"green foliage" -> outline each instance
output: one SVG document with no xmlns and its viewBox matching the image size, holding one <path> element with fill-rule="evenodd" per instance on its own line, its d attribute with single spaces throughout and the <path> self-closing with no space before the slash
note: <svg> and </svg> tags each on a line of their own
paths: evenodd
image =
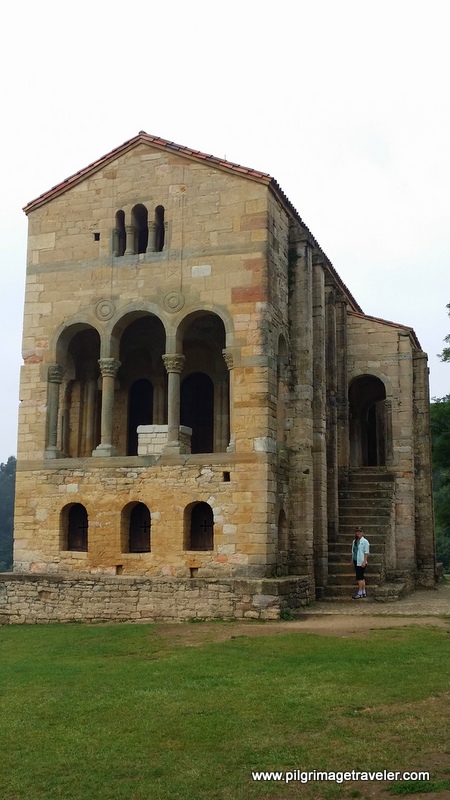
<svg viewBox="0 0 450 800">
<path fill-rule="evenodd" d="M 284 800 L 348 797 L 348 787 L 316 782 L 282 784 L 252 781 L 251 770 L 362 770 L 360 754 L 364 752 L 364 770 L 402 770 L 413 764 L 427 770 L 427 758 L 437 752 L 444 752 L 450 739 L 450 638 L 446 630 L 429 628 L 387 629 L 352 638 L 329 637 L 301 633 L 239 638 L 193 646 L 191 636 L 183 647 L 182 626 L 134 625 L 52 625 L 0 627 L 0 661 L 2 665 L 0 748 L 2 755 L 2 800 L 193 800 L 250 800 L 282 796 Z M 443 774 L 431 774 L 431 781 L 441 781 Z"/>
<path fill-rule="evenodd" d="M 433 450 L 433 469 L 446 472 L 450 472 L 450 395 L 445 396 L 447 397 L 434 399 L 431 405 L 430 414 L 431 427 Z"/>
<path fill-rule="evenodd" d="M 437 559 L 443 563 L 447 570 L 450 566 L 450 395 L 440 399 L 435 399 L 431 405 L 430 413 L 432 441 L 433 480 L 436 530 L 436 543 Z"/>
<path fill-rule="evenodd" d="M 445 362 L 449 362 L 450 360 L 450 347 L 445 347 L 440 355 L 441 360 Z M 443 339 L 446 343 L 450 344 L 450 334 Z M 447 309 L 449 309 L 449 317 L 450 315 L 450 304 L 447 304 Z"/>
<path fill-rule="evenodd" d="M 13 533 L 14 505 L 15 479 L 16 467 L 16 459 L 10 455 L 6 464 L 0 463 L 0 571 L 9 571 L 12 567 Z"/>
</svg>

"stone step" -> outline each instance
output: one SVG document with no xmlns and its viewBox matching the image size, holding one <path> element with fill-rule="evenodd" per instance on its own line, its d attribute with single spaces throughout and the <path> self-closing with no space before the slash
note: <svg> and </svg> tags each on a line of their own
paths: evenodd
<svg viewBox="0 0 450 800">
<path fill-rule="evenodd" d="M 348 496 L 350 497 L 340 498 L 340 506 L 374 509 L 380 508 L 385 509 L 391 508 L 392 504 L 392 498 L 366 498 L 358 496 Z"/>
<path fill-rule="evenodd" d="M 352 596 L 357 592 L 356 582 L 353 582 L 353 586 L 351 583 L 344 587 L 334 586 L 327 585 L 324 591 L 324 595 L 323 599 L 328 599 L 332 598 L 341 601 L 346 599 L 352 600 Z M 366 590 L 368 595 L 368 599 L 374 600 L 375 584 L 370 587 L 368 585 Z"/>
<path fill-rule="evenodd" d="M 350 468 L 348 475 L 349 481 L 353 482 L 361 480 L 364 481 L 380 481 L 394 483 L 395 481 L 395 475 L 392 473 L 382 469 L 381 470 L 366 468 Z"/>
<path fill-rule="evenodd" d="M 353 540 L 353 536 L 340 535 L 337 539 L 329 543 L 328 547 L 330 552 L 336 551 L 343 552 L 346 548 L 350 554 Z M 384 548 L 385 542 L 385 536 L 379 535 L 372 535 L 367 537 L 370 544 L 370 549 L 376 552 L 376 551 Z"/>
<path fill-rule="evenodd" d="M 338 562 L 331 559 L 329 561 L 329 568 L 330 574 L 337 575 L 345 575 L 350 574 L 354 575 L 354 571 L 353 567 L 350 563 Z M 377 560 L 373 557 L 369 563 L 369 569 L 371 574 L 372 574 L 381 570 L 382 559 Z"/>
<path fill-rule="evenodd" d="M 338 492 L 338 495 L 340 502 L 350 499 L 370 501 L 385 501 L 387 502 L 392 501 L 393 493 L 389 491 L 385 491 L 381 490 L 377 492 L 370 490 L 365 491 L 363 490 L 349 490 L 345 491 Z"/>
<path fill-rule="evenodd" d="M 344 525 L 353 525 L 355 520 L 363 518 L 366 525 L 385 525 L 387 521 L 391 518 L 391 514 L 369 514 L 361 509 L 345 509 L 345 508 L 339 511 L 339 520 Z"/>
<path fill-rule="evenodd" d="M 383 583 L 375 588 L 373 594 L 374 600 L 377 602 L 391 602 L 396 601 L 407 594 L 407 585 L 404 583 Z"/>
</svg>

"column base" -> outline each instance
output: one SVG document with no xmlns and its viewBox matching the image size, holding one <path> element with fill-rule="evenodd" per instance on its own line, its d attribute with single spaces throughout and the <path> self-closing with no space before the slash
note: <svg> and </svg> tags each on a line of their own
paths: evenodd
<svg viewBox="0 0 450 800">
<path fill-rule="evenodd" d="M 56 447 L 55 446 L 51 446 L 45 450 L 44 453 L 44 458 L 47 459 L 66 458 L 67 456 Z"/>
<path fill-rule="evenodd" d="M 117 450 L 112 445 L 108 444 L 100 444 L 97 448 L 92 451 L 92 457 L 105 457 L 118 456 L 119 454 Z"/>
<path fill-rule="evenodd" d="M 181 443 L 178 441 L 179 442 L 174 442 L 168 443 L 164 446 L 163 451 L 164 454 L 168 453 L 169 454 L 180 454 L 183 452 Z"/>
<path fill-rule="evenodd" d="M 236 448 L 236 444 L 235 435 L 233 434 L 230 439 L 229 443 L 226 449 L 226 452 L 231 453 L 235 452 Z"/>
</svg>

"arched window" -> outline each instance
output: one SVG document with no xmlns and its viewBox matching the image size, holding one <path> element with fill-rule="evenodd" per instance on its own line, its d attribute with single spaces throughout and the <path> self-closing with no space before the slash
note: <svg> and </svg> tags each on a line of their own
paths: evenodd
<svg viewBox="0 0 450 800">
<path fill-rule="evenodd" d="M 155 251 L 160 252 L 163 250 L 164 246 L 165 233 L 164 220 L 165 209 L 162 205 L 158 205 L 155 210 Z"/>
<path fill-rule="evenodd" d="M 62 516 L 64 527 L 66 528 L 64 538 L 67 543 L 67 550 L 74 551 L 87 552 L 88 548 L 88 517 L 86 509 L 82 504 L 76 503 L 63 510 Z"/>
<path fill-rule="evenodd" d="M 142 378 L 133 382 L 130 388 L 129 394 L 128 415 L 128 438 L 127 455 L 137 455 L 138 449 L 138 440 L 137 427 L 140 425 L 148 425 L 152 424 L 153 418 L 153 385 L 148 379 Z"/>
<path fill-rule="evenodd" d="M 146 252 L 148 241 L 148 212 L 146 207 L 141 204 L 136 204 L 132 210 L 132 222 L 135 232 L 135 252 L 140 254 Z"/>
<path fill-rule="evenodd" d="M 125 251 L 126 243 L 125 220 L 125 215 L 123 210 L 118 210 L 115 216 L 114 241 L 113 242 L 113 254 L 116 256 L 123 256 Z"/>
<path fill-rule="evenodd" d="M 101 395 L 99 378 L 100 338 L 97 330 L 87 327 L 79 331 L 75 325 L 65 331 L 59 346 L 61 353 L 61 362 L 65 367 L 62 391 L 62 402 L 59 437 L 61 452 L 70 457 L 89 457 L 100 442 Z"/>
<path fill-rule="evenodd" d="M 191 452 L 225 452 L 230 440 L 229 385 L 229 371 L 223 354 L 226 346 L 225 328 L 223 322 L 215 313 L 194 312 L 183 320 L 179 330 L 180 350 L 186 358 L 181 378 L 180 411 L 181 424 L 192 428 Z"/>
<path fill-rule="evenodd" d="M 351 466 L 385 466 L 390 449 L 389 433 L 390 423 L 386 401 L 386 390 L 384 384 L 378 377 L 371 375 L 363 375 L 353 380 L 349 388 L 350 432 L 350 460 Z"/>
<path fill-rule="evenodd" d="M 186 546 L 187 550 L 204 551 L 213 550 L 214 542 L 214 525 L 213 512 L 211 506 L 204 502 L 199 502 L 187 507 L 185 520 L 187 537 Z"/>
<path fill-rule="evenodd" d="M 151 548 L 150 543 L 151 519 L 149 510 L 145 504 L 138 502 L 131 509 L 129 514 L 128 529 L 128 552 L 133 553 L 139 553 L 150 552 Z"/>
<path fill-rule="evenodd" d="M 278 517 L 278 524 L 277 528 L 278 540 L 277 569 L 277 575 L 283 575 L 288 574 L 289 568 L 289 552 L 288 529 L 288 525 L 285 513 L 281 510 Z"/>
<path fill-rule="evenodd" d="M 284 337 L 280 335 L 278 343 L 277 374 L 277 441 L 280 445 L 286 441 L 286 419 L 287 409 L 288 387 L 288 363 L 287 346 Z"/>
<path fill-rule="evenodd" d="M 193 373 L 183 381 L 181 388 L 181 409 L 180 414 L 181 424 L 192 428 L 191 453 L 210 453 L 214 451 L 214 385 L 209 376 L 203 373 Z"/>
</svg>

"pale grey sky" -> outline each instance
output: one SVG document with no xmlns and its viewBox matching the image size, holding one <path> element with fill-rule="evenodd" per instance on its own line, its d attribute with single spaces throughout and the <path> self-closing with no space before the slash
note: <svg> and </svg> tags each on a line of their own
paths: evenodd
<svg viewBox="0 0 450 800">
<path fill-rule="evenodd" d="M 152 3 L 136 0 L 126 8 L 101 0 L 62 5 L 54 0 L 28 1 L 9 8 L 0 57 L 4 120 L 0 133 L 3 161 L 0 197 L 0 286 L 3 353 L 0 404 L 0 462 L 15 452 L 27 220 L 21 209 L 27 202 L 142 130 L 271 174 L 282 187 L 366 313 L 412 326 L 429 357 L 432 396 L 450 394 L 450 366 L 437 358 L 450 327 L 446 306 L 450 301 L 450 171 L 449 6 L 445 0 L 378 0 L 377 4 L 351 0 L 281 0 L 276 5 L 247 0 Z"/>
</svg>

